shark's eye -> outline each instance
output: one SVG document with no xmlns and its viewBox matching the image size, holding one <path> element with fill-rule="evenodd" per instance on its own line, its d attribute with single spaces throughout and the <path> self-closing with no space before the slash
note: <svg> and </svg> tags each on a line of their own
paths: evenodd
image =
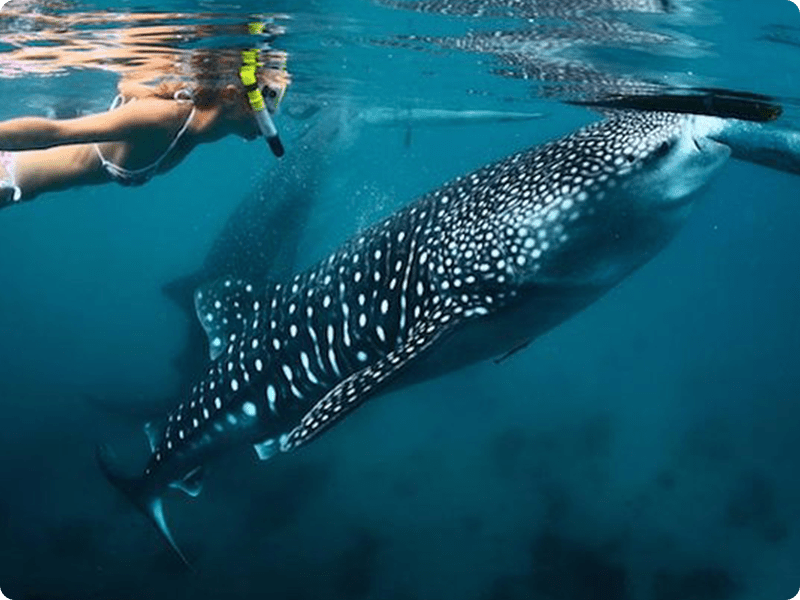
<svg viewBox="0 0 800 600">
<path fill-rule="evenodd" d="M 661 158 L 667 155 L 671 148 L 671 142 L 664 141 L 658 146 L 654 152 L 654 156 L 657 158 Z"/>
</svg>

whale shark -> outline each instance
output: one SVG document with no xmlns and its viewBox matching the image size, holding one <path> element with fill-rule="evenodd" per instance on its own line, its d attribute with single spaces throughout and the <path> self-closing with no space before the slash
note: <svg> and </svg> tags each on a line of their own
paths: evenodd
<svg viewBox="0 0 800 600">
<path fill-rule="evenodd" d="M 194 294 L 195 311 L 208 339 L 209 361 L 199 381 L 161 422 L 145 427 L 152 454 L 138 476 L 123 471 L 109 446 L 98 446 L 97 457 L 105 477 L 148 517 L 179 556 L 187 562 L 168 528 L 162 499 L 171 487 L 197 497 L 206 464 L 232 448 L 250 444 L 262 461 L 305 446 L 372 398 L 521 348 L 593 302 L 647 262 L 673 238 L 690 213 L 694 200 L 732 156 L 800 174 L 800 134 L 768 128 L 755 137 L 756 124 L 683 113 L 610 111 L 604 119 L 544 145 L 523 150 L 439 187 L 352 238 L 324 260 L 280 282 L 228 277 L 201 286 Z"/>
<path fill-rule="evenodd" d="M 309 218 L 332 171 L 366 126 L 379 127 L 427 127 L 518 122 L 542 118 L 543 113 L 477 110 L 377 107 L 356 108 L 344 102 L 331 102 L 307 107 L 308 122 L 297 135 L 288 139 L 291 154 L 258 174 L 254 185 L 229 216 L 198 268 L 169 282 L 162 287 L 162 292 L 185 313 L 189 326 L 183 346 L 173 362 L 179 376 L 178 393 L 187 392 L 205 367 L 207 353 L 202 352 L 206 341 L 202 329 L 195 319 L 193 297 L 195 290 L 203 284 L 226 276 L 258 281 L 268 278 L 280 279 L 291 274 L 298 260 L 300 241 Z M 153 410 L 164 411 L 166 400 L 150 401 L 141 398 L 122 402 L 91 398 L 90 403 L 120 415 L 122 405 L 129 407 L 126 412 L 152 414 Z"/>
</svg>

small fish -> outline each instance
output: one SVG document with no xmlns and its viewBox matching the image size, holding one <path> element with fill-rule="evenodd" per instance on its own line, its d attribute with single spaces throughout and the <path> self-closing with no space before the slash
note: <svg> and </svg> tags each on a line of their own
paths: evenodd
<svg viewBox="0 0 800 600">
<path fill-rule="evenodd" d="M 671 240 L 689 214 L 693 199 L 735 152 L 740 158 L 768 163 L 776 148 L 794 157 L 770 165 L 791 170 L 800 163 L 797 133 L 777 137 L 766 128 L 752 156 L 747 153 L 755 124 L 689 114 L 620 112 L 548 144 L 522 151 L 440 187 L 352 239 L 320 263 L 282 283 L 253 282 L 231 276 L 202 287 L 194 294 L 196 313 L 208 337 L 211 362 L 189 395 L 157 426 L 146 427 L 152 454 L 141 476 L 123 475 L 107 446 L 98 448 L 99 463 L 108 479 L 147 515 L 183 559 L 167 526 L 162 501 L 168 488 L 177 488 L 194 497 L 200 492 L 204 465 L 231 448 L 251 443 L 260 459 L 299 449 L 373 397 L 517 349 L 587 306 L 657 254 Z"/>
</svg>

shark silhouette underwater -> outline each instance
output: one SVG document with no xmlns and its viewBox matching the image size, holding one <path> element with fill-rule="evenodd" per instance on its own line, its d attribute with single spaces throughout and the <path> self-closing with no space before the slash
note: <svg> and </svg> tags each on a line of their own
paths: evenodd
<svg viewBox="0 0 800 600">
<path fill-rule="evenodd" d="M 224 278 L 201 287 L 193 295 L 197 316 L 209 339 L 210 359 L 201 379 L 158 426 L 146 426 L 152 455 L 140 476 L 125 475 L 107 446 L 98 447 L 98 461 L 106 477 L 148 517 L 185 562 L 167 526 L 162 499 L 170 487 L 195 496 L 200 492 L 204 465 L 230 448 L 251 444 L 262 461 L 304 446 L 373 397 L 522 347 L 593 302 L 658 253 L 671 240 L 687 217 L 694 199 L 731 156 L 800 174 L 800 133 L 747 122 L 690 114 L 614 111 L 607 118 L 557 140 L 515 154 L 440 187 L 363 232 L 316 265 L 281 283 Z"/>
</svg>

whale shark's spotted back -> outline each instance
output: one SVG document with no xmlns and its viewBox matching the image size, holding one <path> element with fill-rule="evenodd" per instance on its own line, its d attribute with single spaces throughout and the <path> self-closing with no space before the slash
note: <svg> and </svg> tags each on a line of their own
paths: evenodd
<svg viewBox="0 0 800 600">
<path fill-rule="evenodd" d="M 196 292 L 197 314 L 209 337 L 212 361 L 205 378 L 167 419 L 160 436 L 152 436 L 153 452 L 142 479 L 132 484 L 116 476 L 104 457 L 105 472 L 168 534 L 156 502 L 167 484 L 192 492 L 204 461 L 232 444 L 253 443 L 262 459 L 304 444 L 391 382 L 400 383 L 430 363 L 448 370 L 513 347 L 541 333 L 598 296 L 652 256 L 675 231 L 687 199 L 728 158 L 727 148 L 704 137 L 714 120 L 685 115 L 631 113 L 594 124 L 554 142 L 516 154 L 445 185 L 359 235 L 316 266 L 279 285 L 224 279 Z"/>
</svg>

